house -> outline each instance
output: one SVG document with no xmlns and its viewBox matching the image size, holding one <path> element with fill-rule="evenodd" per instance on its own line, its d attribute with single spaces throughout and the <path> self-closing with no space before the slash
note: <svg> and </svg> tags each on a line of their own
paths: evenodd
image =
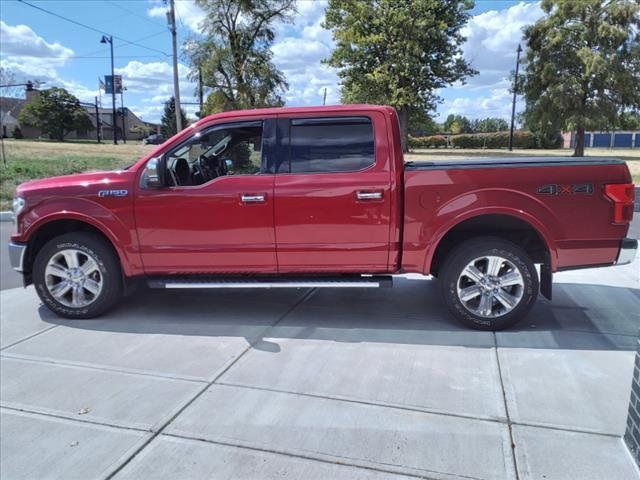
<svg viewBox="0 0 640 480">
<path fill-rule="evenodd" d="M 42 132 L 35 128 L 20 125 L 19 118 L 20 111 L 38 95 L 39 91 L 31 87 L 26 89 L 26 98 L 0 97 L 0 133 L 4 138 L 13 136 L 14 127 L 19 127 L 25 139 L 42 137 Z M 113 110 L 108 108 L 97 107 L 93 104 L 83 103 L 82 105 L 86 110 L 94 127 L 92 131 L 72 131 L 64 138 L 69 139 L 97 139 L 98 118 L 100 138 L 104 140 L 112 140 L 114 131 L 113 124 Z M 157 132 L 160 125 L 144 121 L 138 117 L 129 109 L 124 107 L 124 128 L 127 140 L 139 140 L 146 137 L 145 131 Z M 122 139 L 123 124 L 122 109 L 116 108 L 116 125 L 115 130 L 118 139 Z"/>
</svg>

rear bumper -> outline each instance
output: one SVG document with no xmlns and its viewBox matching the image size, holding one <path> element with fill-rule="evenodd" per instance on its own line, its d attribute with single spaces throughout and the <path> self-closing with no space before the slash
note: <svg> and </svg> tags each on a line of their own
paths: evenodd
<svg viewBox="0 0 640 480">
<path fill-rule="evenodd" d="M 636 239 L 625 238 L 621 240 L 620 250 L 615 265 L 623 265 L 631 263 L 634 259 L 636 255 L 638 247 L 638 240 Z"/>
<path fill-rule="evenodd" d="M 9 252 L 9 257 L 11 265 L 13 269 L 19 272 L 24 272 L 24 265 L 25 253 L 27 248 L 27 244 L 21 244 L 13 242 L 10 242 L 8 246 Z"/>
</svg>

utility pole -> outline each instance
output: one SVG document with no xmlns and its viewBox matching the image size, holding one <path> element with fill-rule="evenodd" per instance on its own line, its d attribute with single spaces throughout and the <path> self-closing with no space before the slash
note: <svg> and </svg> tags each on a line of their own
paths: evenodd
<svg viewBox="0 0 640 480">
<path fill-rule="evenodd" d="M 323 99 L 323 106 L 326 105 L 327 88 L 325 86 L 324 90 Z"/>
<path fill-rule="evenodd" d="M 521 46 L 519 43 L 517 50 L 516 66 L 515 73 L 513 89 L 513 98 L 512 103 L 511 122 L 510 127 L 509 146 L 508 148 L 511 152 L 513 149 L 513 144 L 514 126 L 515 116 L 516 100 L 518 81 L 519 61 L 522 50 Z"/>
<path fill-rule="evenodd" d="M 181 108 L 180 99 L 178 70 L 177 47 L 177 34 L 175 18 L 175 4 L 174 0 L 170 0 L 170 10 L 167 14 L 167 18 L 169 23 L 172 37 L 173 59 L 174 94 L 176 117 L 176 124 L 177 132 L 181 132 L 182 128 Z"/>
<path fill-rule="evenodd" d="M 95 100 L 95 104 L 96 126 L 96 130 L 97 142 L 101 144 L 101 123 L 99 113 L 98 102 L 98 98 L 96 95 Z"/>
<path fill-rule="evenodd" d="M 116 124 L 117 119 L 116 110 L 116 101 L 115 84 L 114 65 L 113 42 L 113 37 L 109 36 L 103 35 L 100 43 L 109 43 L 110 45 L 111 66 L 112 88 L 112 121 L 113 141 L 114 145 L 117 145 Z"/>
</svg>

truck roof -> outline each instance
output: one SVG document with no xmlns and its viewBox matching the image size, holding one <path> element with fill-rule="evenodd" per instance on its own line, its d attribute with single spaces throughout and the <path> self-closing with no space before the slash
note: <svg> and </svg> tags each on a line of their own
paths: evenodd
<svg viewBox="0 0 640 480">
<path fill-rule="evenodd" d="M 291 107 L 276 107 L 247 110 L 238 110 L 223 112 L 207 116 L 198 121 L 196 125 L 207 123 L 213 119 L 266 115 L 281 114 L 299 114 L 346 113 L 370 112 L 372 111 L 389 112 L 394 111 L 393 107 L 388 106 L 364 104 L 347 104 L 345 105 L 311 106 Z"/>
</svg>

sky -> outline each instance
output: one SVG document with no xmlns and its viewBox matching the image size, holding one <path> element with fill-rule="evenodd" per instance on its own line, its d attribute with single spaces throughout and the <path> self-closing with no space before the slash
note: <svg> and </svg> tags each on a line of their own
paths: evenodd
<svg viewBox="0 0 640 480">
<path fill-rule="evenodd" d="M 99 94 L 97 78 L 110 73 L 109 45 L 99 43 L 103 32 L 114 36 L 115 73 L 123 76 L 125 105 L 145 121 L 160 121 L 164 103 L 173 93 L 171 37 L 166 24 L 166 6 L 164 0 L 24 0 L 30 4 L 71 20 L 91 26 L 93 30 L 72 23 L 16 0 L 0 0 L 0 65 L 13 72 L 18 81 L 39 80 L 44 87 L 62 86 L 84 101 L 92 101 Z M 543 16 L 538 2 L 477 0 L 463 33 L 467 39 L 463 47 L 464 56 L 479 73 L 464 84 L 455 84 L 438 91 L 443 100 L 437 107 L 436 120 L 441 121 L 452 113 L 478 118 L 493 116 L 509 119 L 511 106 L 508 76 L 515 66 L 515 51 L 522 38 L 522 28 Z M 328 104 L 340 103 L 339 80 L 335 70 L 320 62 L 330 54 L 333 44 L 331 33 L 321 27 L 326 0 L 298 0 L 298 12 L 291 23 L 276 25 L 276 38 L 272 48 L 276 66 L 283 71 L 289 84 L 285 97 L 287 106 L 321 105 L 326 87 Z M 204 16 L 193 0 L 176 0 L 178 45 L 198 37 Z M 197 110 L 196 84 L 188 79 L 189 66 L 182 54 L 179 58 L 180 93 L 189 117 L 194 118 Z M 108 108 L 111 99 L 102 93 L 102 105 Z"/>
</svg>

